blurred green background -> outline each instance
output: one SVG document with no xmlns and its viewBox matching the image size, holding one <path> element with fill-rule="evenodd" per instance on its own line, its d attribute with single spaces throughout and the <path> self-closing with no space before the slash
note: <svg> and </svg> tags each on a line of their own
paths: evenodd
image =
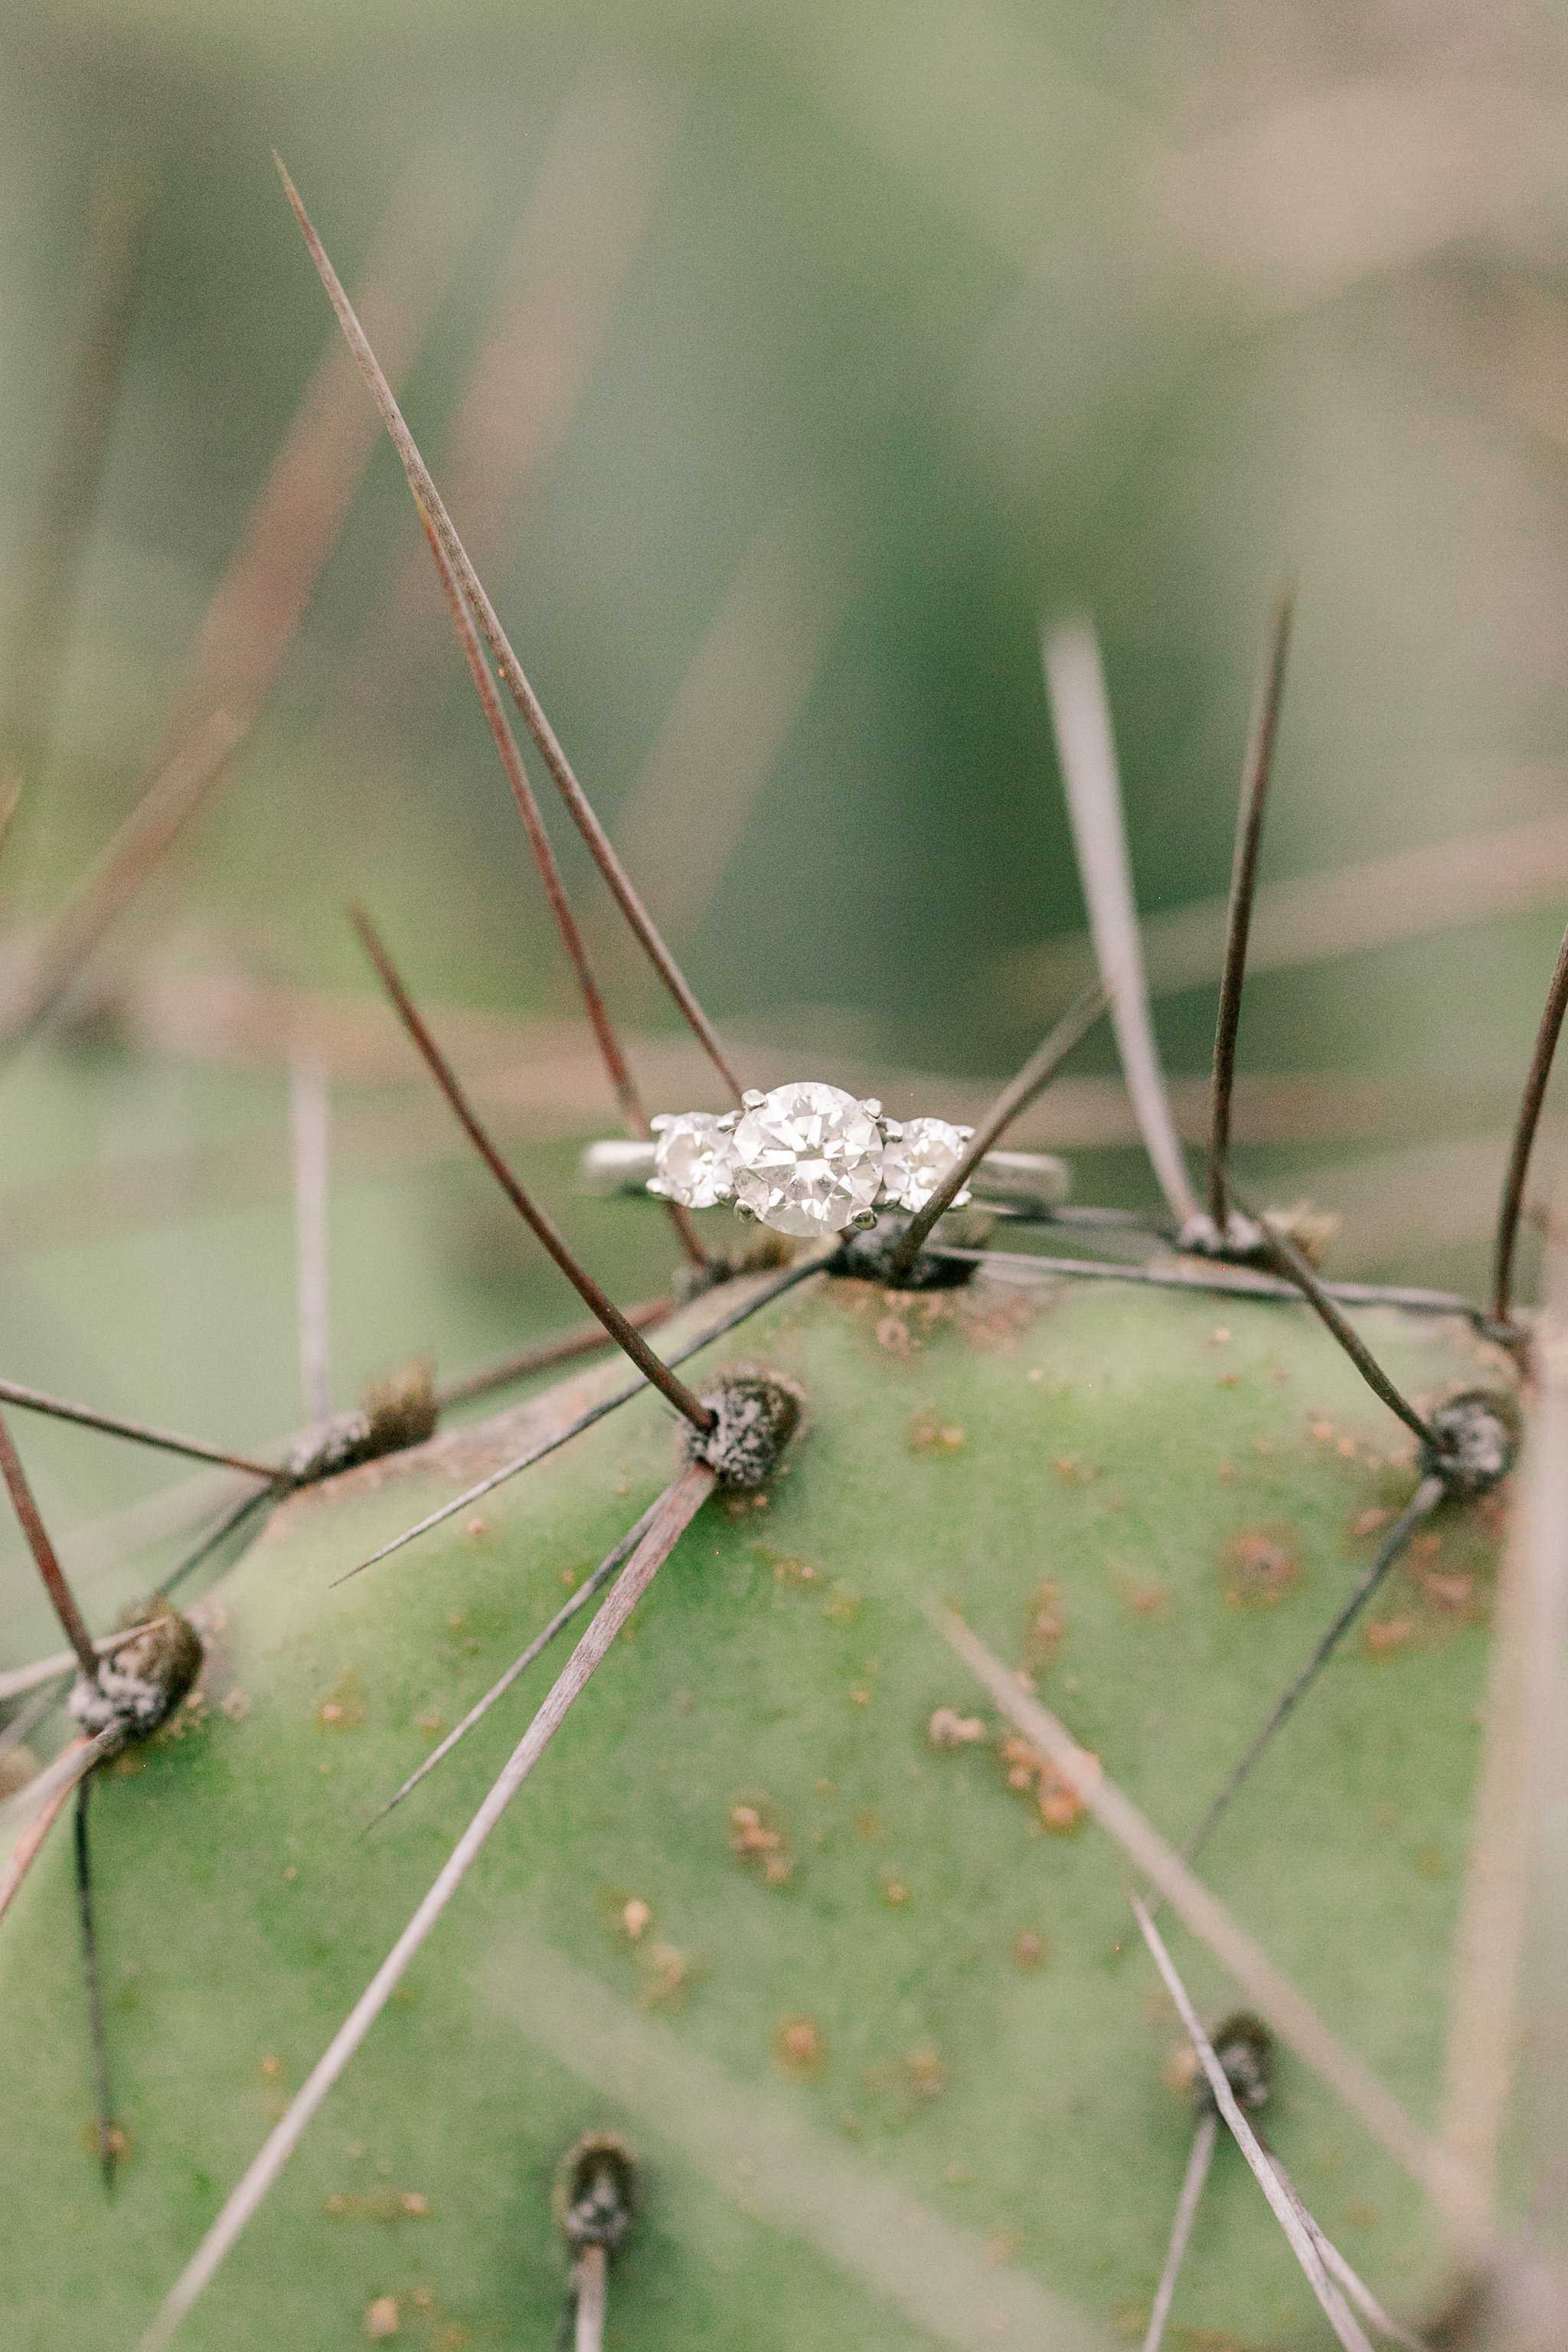
<svg viewBox="0 0 1568 2352">
<path fill-rule="evenodd" d="M 1558 12 L 1508 0 L 1227 0 L 1141 8 L 1106 0 L 508 7 L 45 3 L 8 13 L 0 91 L 0 582 L 9 601 L 2 730 L 23 795 L 0 865 L 10 975 L 192 716 L 192 649 L 333 331 L 268 158 L 280 149 L 351 286 L 374 274 L 407 354 L 405 404 L 557 729 L 710 1010 L 763 1073 L 851 1065 L 900 1105 L 924 1073 L 984 1092 L 1026 1053 L 1072 987 L 1083 918 L 1039 677 L 1041 616 L 1089 609 L 1102 635 L 1163 1045 L 1189 1134 L 1202 1133 L 1215 951 L 1255 656 L 1279 577 L 1295 572 L 1300 603 L 1242 1044 L 1244 1165 L 1268 1190 L 1342 1211 L 1337 1271 L 1479 1283 L 1506 1132 L 1568 896 L 1563 616 L 1568 611 L 1568 118 Z M 366 985 L 341 908 L 366 899 L 547 1197 L 624 1297 L 658 1287 L 669 1248 L 653 1214 L 571 1201 L 572 1136 L 601 1128 L 556 945 L 394 459 L 336 378 L 369 464 L 241 758 L 113 934 L 75 1019 L 6 1064 L 0 1135 L 0 1360 L 10 1372 L 240 1443 L 299 1421 L 288 1142 L 289 1055 L 320 1051 L 334 1076 L 333 1349 L 338 1390 L 423 1346 L 449 1371 L 576 1315 L 574 1303 L 459 1160 Z M 1152 1199 L 1099 1035 L 1037 1130 L 1073 1152 L 1079 1198 Z M 28 1425 L 28 1459 L 62 1528 L 149 1491 L 164 1474 L 100 1441 Z M 554 830 L 658 1108 L 684 1068 L 565 822 Z M 342 449 L 282 543 L 298 551 L 353 473 Z M 28 1601 L 5 1642 L 21 1657 L 46 1631 Z"/>
</svg>

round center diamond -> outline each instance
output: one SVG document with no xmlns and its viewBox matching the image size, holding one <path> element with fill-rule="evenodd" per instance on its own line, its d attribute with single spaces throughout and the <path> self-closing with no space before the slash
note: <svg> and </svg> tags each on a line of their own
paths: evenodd
<svg viewBox="0 0 1568 2352">
<path fill-rule="evenodd" d="M 916 1118 L 904 1123 L 902 1137 L 888 1143 L 884 1163 L 884 1181 L 888 1196 L 911 1213 L 922 1209 L 962 1156 L 973 1131 L 935 1118 Z M 966 1189 L 955 1196 L 954 1206 L 966 1203 L 970 1196 Z"/>
<path fill-rule="evenodd" d="M 684 1207 L 700 1208 L 716 1205 L 733 1197 L 734 1142 L 731 1134 L 721 1130 L 715 1115 L 698 1111 L 656 1120 L 655 1181 L 664 1194 Z"/>
<path fill-rule="evenodd" d="M 884 1153 L 879 1125 L 858 1099 L 844 1090 L 824 1083 L 802 1081 L 773 1089 L 741 1118 L 733 1136 L 735 1160 L 735 1199 L 773 1230 L 813 1238 L 843 1230 L 858 1213 L 873 1206 L 880 1188 Z"/>
</svg>

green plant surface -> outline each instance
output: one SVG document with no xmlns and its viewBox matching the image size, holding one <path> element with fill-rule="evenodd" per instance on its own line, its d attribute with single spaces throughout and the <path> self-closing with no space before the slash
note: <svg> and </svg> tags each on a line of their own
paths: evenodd
<svg viewBox="0 0 1568 2352">
<path fill-rule="evenodd" d="M 63 1396 L 253 1453 L 301 1422 L 287 1083 L 271 1075 L 216 1070 L 121 1053 L 53 1050 L 30 1055 L 11 1072 L 11 1115 L 0 1138 L 0 1221 L 12 1245 L 0 1262 L 4 1374 Z M 448 1158 L 379 1168 L 353 1139 L 356 1120 L 393 1118 L 406 1096 L 345 1084 L 333 1092 L 330 1298 L 335 1397 L 346 1406 L 364 1382 L 427 1350 L 442 1381 L 506 1356 L 581 1316 L 572 1293 L 477 1167 L 467 1164 L 455 1126 Z M 83 1605 L 98 1628 L 179 1559 L 197 1531 L 169 1540 L 151 1558 L 110 1542 L 81 1561 L 70 1548 L 77 1530 L 184 1479 L 174 1457 L 21 1413 L 15 1433 Z M 670 1250 L 663 1223 L 626 1217 L 620 1204 L 574 1196 L 575 1148 L 525 1139 L 515 1158 L 524 1179 L 617 1298 L 633 1301 L 668 1288 Z M 0 1526 L 0 1670 L 58 1648 L 59 1632 L 19 1533 Z"/>
<path fill-rule="evenodd" d="M 1007 1778 L 999 1727 L 919 1606 L 945 1596 L 1060 1715 L 1167 1836 L 1179 1841 L 1370 1555 L 1373 1519 L 1410 1490 L 1410 1445 L 1306 1311 L 1289 1303 L 988 1278 L 972 1290 L 902 1300 L 858 1283 L 812 1283 L 696 1360 L 766 1362 L 805 1383 L 809 1423 L 769 1496 L 704 1507 L 180 2340 L 193 2350 L 348 2352 L 376 2298 L 395 2297 L 400 2342 L 430 2352 L 548 2344 L 564 2286 L 547 2194 L 562 2149 L 590 2125 L 624 2129 L 646 2160 L 648 2208 L 612 2280 L 609 2342 L 639 2352 L 697 2347 L 1082 2345 L 1138 2332 L 1152 2295 L 1193 2126 L 1166 2073 L 1183 2037 L 1132 1930 L 1121 1858 L 1092 1824 L 1056 1832 Z M 110 2051 L 131 2152 L 108 2199 L 93 2165 L 68 1834 L 57 1830 L 1 1937 L 0 2261 L 14 2352 L 124 2352 L 423 1893 L 564 1654 L 561 1645 L 401 1809 L 365 1837 L 362 1825 L 669 1475 L 670 1416 L 645 1395 L 430 1537 L 346 1583 L 333 1579 L 506 1453 L 548 1399 L 297 1499 L 227 1580 L 200 1704 L 104 1777 L 93 1814 Z M 1203 1859 L 1201 1873 L 1347 2043 L 1434 2130 L 1485 1648 L 1496 1505 L 1446 1508 L 1258 1771 Z M 1287 2052 L 1267 2126 L 1311 2207 L 1388 2303 L 1419 2313 L 1442 2268 L 1436 2228 L 1413 2185 Z M 1327 2338 L 1257 2186 L 1223 2147 L 1173 2314 L 1177 2342 L 1292 2346 Z M 1494 1374 L 1463 1325 L 1377 1311 L 1362 1327 L 1398 1381 L 1424 1399 Z M 1176 1958 L 1210 2020 L 1238 2005 L 1234 1986 L 1172 1922 Z M 938 1752 L 926 1729 L 938 1706 L 984 1718 L 985 1740 Z"/>
</svg>

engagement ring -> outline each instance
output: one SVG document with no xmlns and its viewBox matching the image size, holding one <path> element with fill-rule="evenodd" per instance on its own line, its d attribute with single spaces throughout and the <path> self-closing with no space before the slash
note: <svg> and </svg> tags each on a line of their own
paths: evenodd
<svg viewBox="0 0 1568 2352">
<path fill-rule="evenodd" d="M 747 1091 L 739 1112 L 665 1114 L 652 1120 L 653 1140 L 595 1143 L 584 1154 L 581 1177 L 589 1189 L 603 1192 L 642 1192 L 694 1209 L 731 1203 L 740 1214 L 789 1235 L 817 1238 L 851 1227 L 868 1230 L 883 1209 L 921 1210 L 960 1162 L 974 1130 L 933 1117 L 898 1121 L 884 1116 L 880 1103 L 823 1082 L 799 1081 L 765 1092 Z M 952 1206 L 978 1198 L 1017 1213 L 1040 1213 L 1063 1200 L 1069 1185 L 1064 1162 L 1043 1153 L 988 1152 L 980 1159 Z"/>
</svg>

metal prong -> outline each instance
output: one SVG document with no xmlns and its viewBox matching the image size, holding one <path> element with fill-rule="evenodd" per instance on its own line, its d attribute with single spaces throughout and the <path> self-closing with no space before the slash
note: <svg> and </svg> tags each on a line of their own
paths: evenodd
<svg viewBox="0 0 1568 2352">
<path fill-rule="evenodd" d="M 860 1231 L 868 1231 L 874 1228 L 878 1222 L 878 1213 L 874 1207 L 867 1207 L 856 1212 L 848 1222 L 853 1229 Z"/>
<path fill-rule="evenodd" d="M 753 1088 L 743 1090 L 742 1097 L 742 1102 L 744 1108 L 749 1110 L 760 1108 L 766 1099 L 765 1092 Z"/>
<path fill-rule="evenodd" d="M 879 1099 L 873 1097 L 861 1098 L 860 1108 L 873 1121 L 881 1118 L 883 1106 Z"/>
</svg>

